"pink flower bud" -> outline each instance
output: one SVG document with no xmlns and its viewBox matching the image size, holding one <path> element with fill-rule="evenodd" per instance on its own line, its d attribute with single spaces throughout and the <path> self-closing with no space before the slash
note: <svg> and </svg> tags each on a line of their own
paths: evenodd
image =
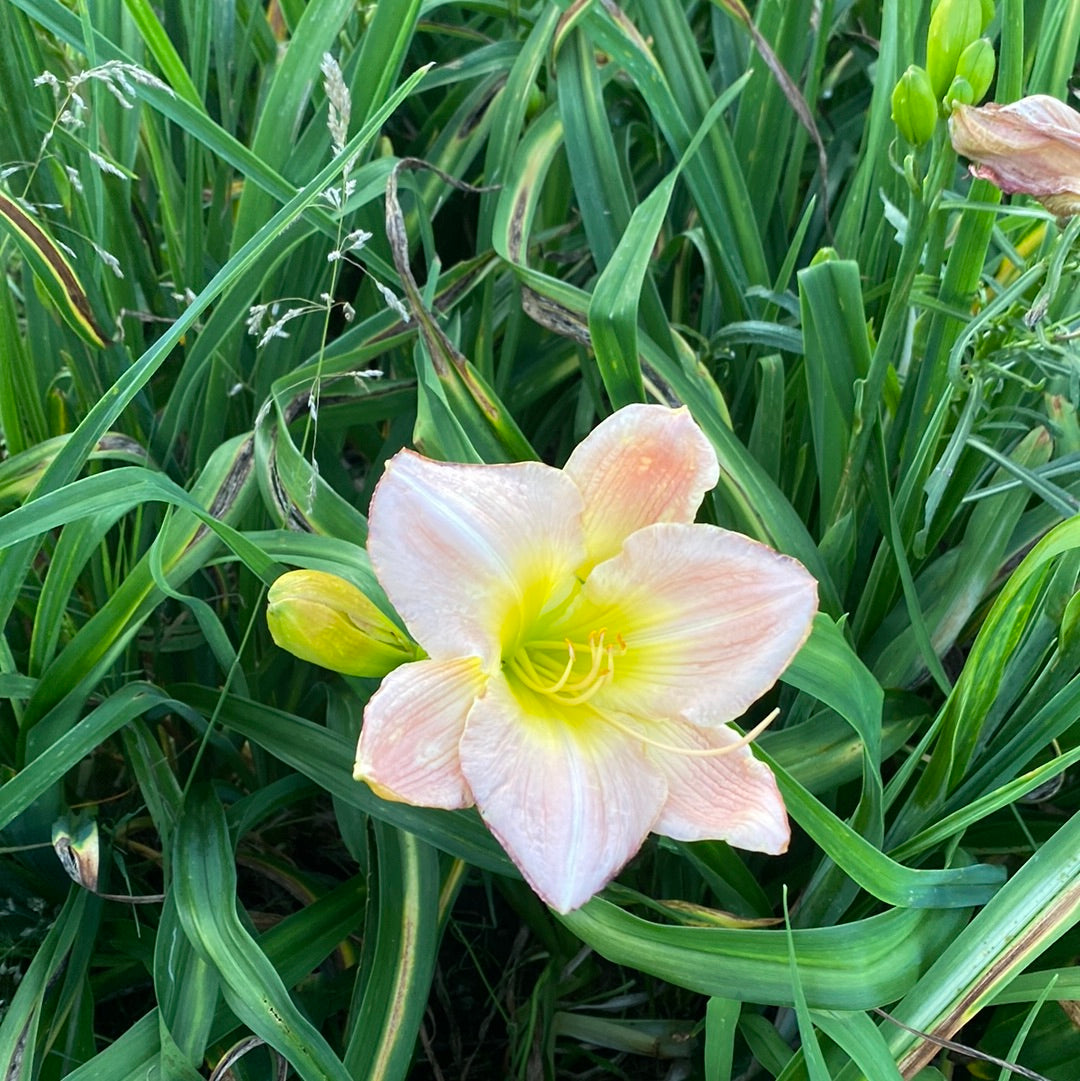
<svg viewBox="0 0 1080 1081">
<path fill-rule="evenodd" d="M 950 138 L 957 152 L 970 159 L 972 175 L 988 180 L 1006 193 L 1021 193 L 1033 196 L 1059 218 L 1080 213 L 1080 114 L 1059 100 L 1046 95 L 1034 95 L 1008 105 L 989 104 L 977 108 L 960 105 L 954 110 L 949 121 Z"/>
</svg>

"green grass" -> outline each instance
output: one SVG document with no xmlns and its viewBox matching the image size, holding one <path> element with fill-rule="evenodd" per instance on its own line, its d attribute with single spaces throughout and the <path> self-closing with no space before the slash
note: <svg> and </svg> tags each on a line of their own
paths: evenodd
<svg viewBox="0 0 1080 1081">
<path fill-rule="evenodd" d="M 283 1060 L 299 1078 L 783 1078 L 1010 1077 L 1006 1068 L 923 1041 L 925 1031 L 1058 1081 L 1080 1078 L 1075 924 L 1080 915 L 1080 608 L 1080 461 L 1077 233 L 1029 201 L 968 178 L 940 123 L 931 144 L 912 151 L 890 120 L 890 91 L 908 64 L 924 62 L 929 6 L 910 0 L 757 0 L 747 14 L 791 82 L 784 93 L 734 4 L 688 0 L 606 2 L 203 0 L 11 0 L 0 12 L 0 249 L 6 281 L 0 313 L 0 1073 L 10 1081 L 204 1077 L 247 1037 L 268 1045 L 234 1061 L 237 1079 L 270 1079 Z M 776 771 L 797 835 L 783 858 L 654 838 L 600 899 L 558 918 L 536 899 L 474 814 L 385 803 L 351 778 L 353 747 L 373 681 L 336 676 L 278 651 L 265 628 L 265 587 L 289 566 L 332 570 L 385 603 L 364 552 L 367 503 L 385 460 L 404 445 L 453 461 L 563 460 L 612 408 L 638 401 L 685 403 L 718 452 L 723 474 L 702 515 L 797 556 L 819 580 L 822 611 L 809 642 L 762 707 L 782 714 L 757 746 Z M 1080 22 L 1074 0 L 997 0 L 995 101 L 1075 86 Z M 73 838 L 92 819 L 100 842 L 100 895 L 70 879 L 51 848 L 54 825 Z M 335 56 L 352 109 L 345 148 L 334 155 L 321 59 Z"/>
</svg>

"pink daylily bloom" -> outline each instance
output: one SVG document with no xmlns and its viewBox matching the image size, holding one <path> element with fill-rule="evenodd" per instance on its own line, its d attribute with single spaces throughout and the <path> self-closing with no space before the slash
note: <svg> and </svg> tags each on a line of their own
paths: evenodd
<svg viewBox="0 0 1080 1081">
<path fill-rule="evenodd" d="M 537 463 L 494 465 L 446 464 L 403 450 L 391 460 L 372 500 L 368 549 L 380 583 L 428 659 L 402 665 L 386 677 L 365 711 L 354 773 L 382 797 L 448 809 L 475 806 L 539 897 L 561 912 L 579 907 L 614 877 L 652 831 L 681 840 L 722 839 L 746 849 L 778 855 L 790 839 L 786 813 L 772 773 L 726 725 L 772 686 L 806 639 L 817 607 L 817 584 L 801 564 L 741 535 L 693 521 L 697 508 L 720 474 L 714 450 L 685 409 L 630 405 L 603 422 L 579 445 L 562 471 Z"/>
</svg>

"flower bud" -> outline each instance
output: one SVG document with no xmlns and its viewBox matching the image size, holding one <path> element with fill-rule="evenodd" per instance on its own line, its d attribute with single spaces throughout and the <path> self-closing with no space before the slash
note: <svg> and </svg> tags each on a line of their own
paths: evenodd
<svg viewBox="0 0 1080 1081">
<path fill-rule="evenodd" d="M 904 139 L 915 146 L 921 146 L 931 139 L 938 117 L 937 101 L 933 92 L 928 74 L 925 70 L 915 65 L 910 65 L 895 86 L 892 96 L 892 117 Z"/>
<path fill-rule="evenodd" d="M 1057 99 L 1044 95 L 1034 95 L 1008 105 L 988 104 L 978 108 L 959 106 L 949 119 L 950 138 L 957 152 L 971 160 L 970 170 L 974 176 L 986 179 L 1006 193 L 1023 193 L 1033 196 L 1060 218 L 1080 213 L 1080 114 Z"/>
<path fill-rule="evenodd" d="M 296 570 L 282 575 L 271 586 L 268 595 L 267 621 L 274 643 L 300 658 L 347 675 L 380 678 L 400 665 L 419 656 L 417 648 L 366 595 L 350 583 L 335 575 L 315 570 Z"/>
<path fill-rule="evenodd" d="M 989 89 L 995 73 L 996 59 L 992 43 L 985 37 L 972 42 L 961 54 L 957 63 L 956 77 L 964 80 L 970 85 L 973 95 L 973 100 L 963 104 L 974 104 L 982 100 Z"/>
<path fill-rule="evenodd" d="M 815 267 L 821 264 L 838 261 L 840 257 L 836 249 L 830 246 L 826 246 L 818 250 L 811 259 L 810 266 Z"/>
<path fill-rule="evenodd" d="M 974 92 L 969 82 L 958 75 L 952 81 L 944 97 L 944 103 L 950 112 L 955 108 L 962 105 L 971 105 L 974 101 Z"/>
<path fill-rule="evenodd" d="M 940 0 L 931 18 L 927 42 L 927 69 L 935 97 L 939 101 L 943 98 L 957 72 L 957 64 L 961 54 L 970 44 L 978 39 L 982 30 L 983 10 L 981 0 Z"/>
</svg>

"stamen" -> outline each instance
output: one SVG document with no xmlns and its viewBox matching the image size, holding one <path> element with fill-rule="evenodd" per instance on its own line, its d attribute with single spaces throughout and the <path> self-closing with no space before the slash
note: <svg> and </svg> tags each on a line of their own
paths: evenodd
<svg viewBox="0 0 1080 1081">
<path fill-rule="evenodd" d="M 616 635 L 615 644 L 606 643 L 606 627 L 591 631 L 588 637 L 589 670 L 576 679 L 571 678 L 582 647 L 567 638 L 559 642 L 551 640 L 532 640 L 507 662 L 507 667 L 524 686 L 537 693 L 554 698 L 561 705 L 574 707 L 590 700 L 613 680 L 615 667 L 614 657 L 626 653 L 628 647 L 620 635 Z M 564 650 L 567 657 L 566 663 L 557 668 L 553 655 Z"/>
<path fill-rule="evenodd" d="M 567 682 L 572 671 L 576 656 L 575 650 L 571 641 L 568 638 L 565 643 L 568 651 L 568 658 L 567 663 L 560 678 L 549 689 L 549 693 L 553 694 L 561 690 Z"/>
<path fill-rule="evenodd" d="M 614 669 L 612 665 L 594 682 L 582 693 L 571 697 L 558 696 L 559 703 L 563 705 L 577 705 L 589 701 L 602 689 L 610 683 L 614 674 Z"/>
<path fill-rule="evenodd" d="M 510 662 L 510 667 L 525 686 L 541 694 L 547 693 L 547 686 L 535 668 L 531 659 L 526 651 L 519 651 Z"/>
<path fill-rule="evenodd" d="M 549 671 L 548 657 L 544 656 L 535 661 L 528 650 L 521 650 L 512 659 L 509 666 L 515 672 L 525 685 L 540 693 L 553 694 L 562 689 L 571 674 L 576 657 L 573 645 L 568 639 L 561 643 L 567 649 L 569 656 L 566 664 L 560 675 L 556 676 Z"/>
<path fill-rule="evenodd" d="M 779 709 L 774 709 L 766 718 L 732 744 L 714 748 L 687 748 L 664 744 L 649 738 L 635 728 L 624 724 L 610 715 L 603 715 L 603 720 L 621 732 L 647 745 L 663 751 L 690 757 L 719 757 L 747 746 L 773 722 L 779 714 Z"/>
<path fill-rule="evenodd" d="M 599 632 L 590 632 L 589 643 L 592 662 L 589 672 L 581 679 L 565 688 L 572 692 L 589 685 L 597 678 L 605 652 L 602 647 L 605 630 L 601 628 Z M 613 671 L 613 663 L 609 653 L 609 672 Z"/>
</svg>

